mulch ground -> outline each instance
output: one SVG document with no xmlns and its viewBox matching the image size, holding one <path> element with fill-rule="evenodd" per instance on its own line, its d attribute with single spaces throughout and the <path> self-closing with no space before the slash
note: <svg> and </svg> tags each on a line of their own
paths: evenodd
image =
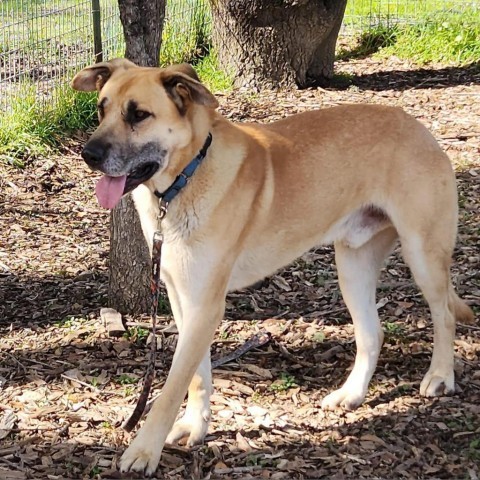
<svg viewBox="0 0 480 480">
<path fill-rule="evenodd" d="M 387 335 L 365 404 L 353 412 L 322 412 L 320 400 L 345 379 L 354 357 L 353 331 L 338 288 L 331 247 L 319 247 L 255 287 L 229 295 L 227 313 L 211 350 L 214 359 L 239 347 L 254 333 L 266 328 L 272 335 L 270 343 L 214 370 L 213 420 L 204 446 L 193 448 L 166 446 L 156 478 L 265 479 L 321 478 L 336 479 L 455 478 L 477 480 L 480 474 L 480 326 L 458 325 L 456 349 L 457 394 L 428 400 L 419 396 L 419 382 L 428 368 L 432 346 L 432 331 L 429 313 L 398 251 L 384 269 L 378 293 L 378 306 Z M 95 176 L 79 161 L 79 145 L 74 142 L 62 156 L 29 162 L 23 170 L 0 165 L 0 190 L 0 479 L 123 478 L 117 471 L 118 459 L 131 437 L 120 428 L 136 403 L 146 363 L 149 317 L 126 317 L 130 333 L 120 338 L 109 337 L 99 317 L 100 307 L 105 306 L 108 277 L 108 214 L 97 206 L 93 191 Z M 456 166 L 460 196 L 460 225 L 453 274 L 458 291 L 477 312 L 480 305 L 480 218 L 480 69 L 433 66 L 423 70 L 393 58 L 386 62 L 360 59 L 338 64 L 338 70 L 347 74 L 336 89 L 314 89 L 265 94 L 235 93 L 220 96 L 221 109 L 229 118 L 240 121 L 268 121 L 308 109 L 348 103 L 370 102 L 402 106 L 431 129 Z M 159 358 L 155 394 L 161 389 L 177 338 L 171 333 Z"/>
</svg>

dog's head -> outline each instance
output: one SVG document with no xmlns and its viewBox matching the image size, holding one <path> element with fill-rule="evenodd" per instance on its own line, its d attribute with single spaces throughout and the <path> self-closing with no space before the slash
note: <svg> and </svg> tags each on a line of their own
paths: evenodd
<svg viewBox="0 0 480 480">
<path fill-rule="evenodd" d="M 181 158 L 196 154 L 205 140 L 210 124 L 212 111 L 218 106 L 218 102 L 205 86 L 201 84 L 193 68 L 187 64 L 175 65 L 163 69 L 157 68 L 139 67 L 126 59 L 117 59 L 86 67 L 73 78 L 72 87 L 80 91 L 98 91 L 98 109 L 99 125 L 83 149 L 82 156 L 90 167 L 105 174 L 96 186 L 97 196 L 101 205 L 107 208 L 113 208 L 124 194 L 132 190 L 140 184 L 158 176 L 168 168 L 172 158 Z M 186 165 L 180 165 L 177 174 Z"/>
</svg>

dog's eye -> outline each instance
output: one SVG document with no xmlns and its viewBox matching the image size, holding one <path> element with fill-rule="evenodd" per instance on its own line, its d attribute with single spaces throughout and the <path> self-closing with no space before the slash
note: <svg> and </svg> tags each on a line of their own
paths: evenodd
<svg viewBox="0 0 480 480">
<path fill-rule="evenodd" d="M 151 113 L 141 110 L 136 110 L 134 113 L 133 117 L 135 122 L 140 122 L 150 116 L 151 116 Z"/>
</svg>

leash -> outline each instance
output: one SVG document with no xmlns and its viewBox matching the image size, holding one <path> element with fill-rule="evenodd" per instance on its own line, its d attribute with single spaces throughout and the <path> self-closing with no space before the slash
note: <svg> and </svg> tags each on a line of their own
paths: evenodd
<svg viewBox="0 0 480 480">
<path fill-rule="evenodd" d="M 132 414 L 122 428 L 128 432 L 131 432 L 141 418 L 144 412 L 155 375 L 155 361 L 157 349 L 156 330 L 158 303 L 160 288 L 161 255 L 164 238 L 162 233 L 161 224 L 167 213 L 169 204 L 187 183 L 189 179 L 203 160 L 212 141 L 212 135 L 209 133 L 205 142 L 199 153 L 182 171 L 176 178 L 170 187 L 162 193 L 155 190 L 154 193 L 159 199 L 159 210 L 157 230 L 153 234 L 152 259 L 151 282 L 151 303 L 152 337 L 147 368 L 142 389 L 135 408 Z M 162 347 L 164 344 L 164 336 L 162 331 Z"/>
<path fill-rule="evenodd" d="M 127 432 L 131 432 L 141 418 L 145 409 L 150 391 L 155 377 L 155 362 L 157 347 L 156 330 L 158 302 L 160 287 L 161 254 L 163 242 L 163 235 L 159 229 L 154 234 L 153 238 L 152 259 L 151 284 L 151 303 L 152 333 L 152 338 L 150 346 L 149 359 L 141 393 L 134 411 L 123 427 Z M 166 213 L 166 209 L 160 211 L 159 220 L 159 227 L 163 218 Z M 164 344 L 164 336 L 162 332 L 162 349 Z"/>
</svg>

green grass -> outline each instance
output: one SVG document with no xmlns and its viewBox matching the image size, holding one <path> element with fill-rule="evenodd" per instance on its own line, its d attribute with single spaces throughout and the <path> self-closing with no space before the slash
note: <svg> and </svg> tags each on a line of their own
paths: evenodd
<svg viewBox="0 0 480 480">
<path fill-rule="evenodd" d="M 418 64 L 439 63 L 461 65 L 478 62 L 480 58 L 480 8 L 466 7 L 462 10 L 428 12 L 429 2 L 418 2 L 415 22 L 408 15 L 413 13 L 406 8 L 412 3 L 407 1 L 399 5 L 405 9 L 405 17 L 399 18 L 396 12 L 395 17 L 378 15 L 379 20 L 376 26 L 371 27 L 359 35 L 357 45 L 348 51 L 340 51 L 337 58 L 365 57 L 373 54 L 378 58 L 384 58 L 394 55 L 401 58 L 410 60 Z M 445 2 L 444 6 L 448 6 L 450 2 Z"/>
<path fill-rule="evenodd" d="M 454 14 L 444 14 L 426 17 L 420 23 L 396 28 L 396 41 L 379 50 L 378 55 L 383 56 L 395 55 L 412 60 L 417 63 L 424 64 L 431 62 L 437 62 L 461 65 L 480 61 L 480 10 L 473 10 Z"/>
<path fill-rule="evenodd" d="M 371 20 L 384 21 L 395 21 L 395 19 L 417 19 L 434 12 L 443 11 L 448 11 L 461 10 L 462 7 L 458 5 L 458 1 L 452 0 L 402 0 L 393 2 L 384 0 L 348 0 L 345 13 L 345 20 L 348 25 L 364 25 L 366 21 L 371 22 Z"/>
<path fill-rule="evenodd" d="M 96 116 L 95 100 L 93 95 L 84 93 L 78 94 L 68 89 L 61 89 L 55 96 L 57 100 L 54 106 L 46 107 L 38 102 L 35 85 L 24 84 L 19 92 L 17 99 L 11 104 L 11 108 L 3 113 L 0 117 L 0 160 L 10 163 L 15 166 L 22 167 L 29 158 L 45 155 L 58 148 L 67 135 L 75 130 L 85 130 L 94 124 Z"/>
<path fill-rule="evenodd" d="M 198 59 L 204 57 L 209 52 L 211 45 L 211 27 L 212 23 L 210 9 L 206 0 L 178 0 L 167 2 L 166 18 L 164 24 L 162 36 L 162 46 L 160 58 L 160 63 L 164 65 L 183 62 L 194 62 Z"/>
</svg>

